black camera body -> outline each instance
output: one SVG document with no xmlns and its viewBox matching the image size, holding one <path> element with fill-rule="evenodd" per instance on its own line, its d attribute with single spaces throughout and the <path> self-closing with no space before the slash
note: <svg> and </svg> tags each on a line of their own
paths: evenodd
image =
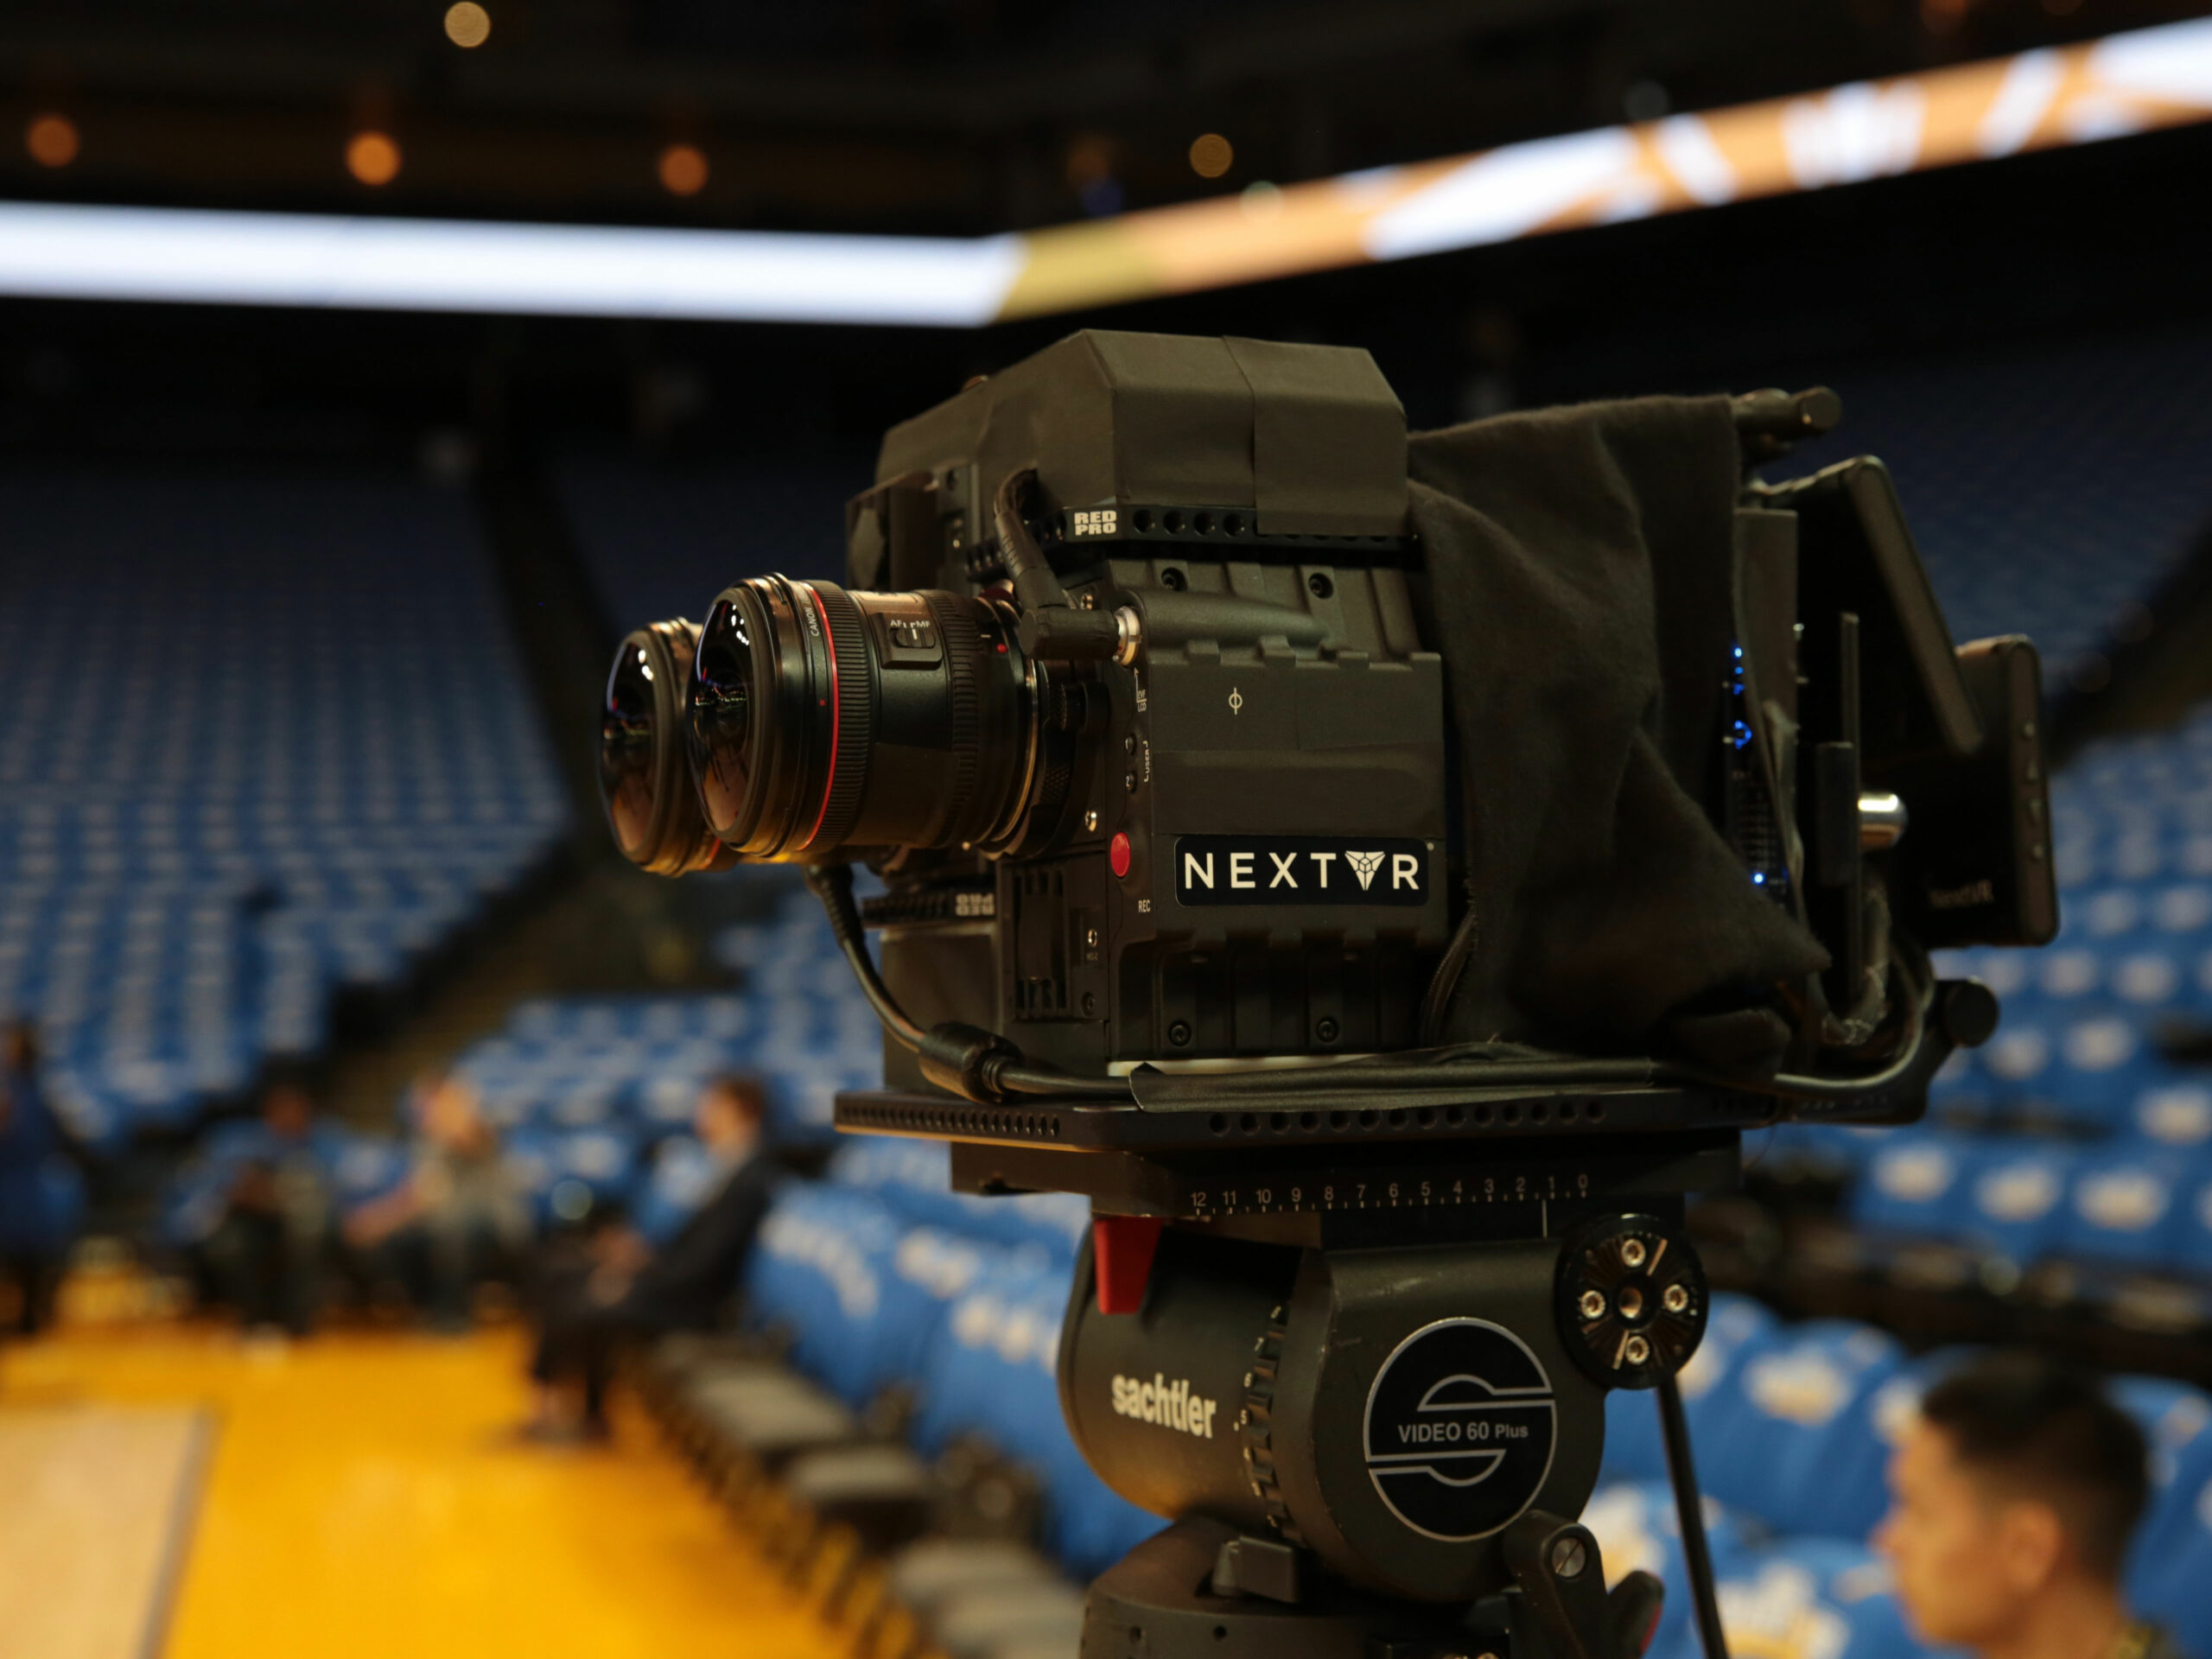
<svg viewBox="0 0 2212 1659">
<path fill-rule="evenodd" d="M 1007 574 L 985 536 L 998 480 L 1033 467 L 1041 503 L 1035 534 L 1075 609 L 1121 620 L 1117 657 L 1044 669 L 1050 695 L 1078 705 L 1074 730 L 1046 734 L 1046 767 L 1060 767 L 1019 851 L 986 868 L 944 856 L 892 860 L 893 896 L 879 906 L 885 980 L 910 1008 L 1002 1033 L 1028 1054 L 1076 1072 L 1137 1060 L 1370 1052 L 1413 1046 L 1421 995 L 1448 933 L 1447 757 L 1442 663 L 1421 640 L 1410 596 L 1404 421 L 1395 397 L 1363 352 L 1089 332 L 1071 338 L 889 433 L 878 473 L 886 480 L 849 508 L 851 586 L 988 590 Z M 908 1056 L 892 1044 L 892 1081 L 919 1081 Z"/>
</svg>

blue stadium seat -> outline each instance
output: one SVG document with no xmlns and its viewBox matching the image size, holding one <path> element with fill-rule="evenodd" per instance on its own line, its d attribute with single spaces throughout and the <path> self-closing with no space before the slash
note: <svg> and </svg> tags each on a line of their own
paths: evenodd
<svg viewBox="0 0 2212 1659">
<path fill-rule="evenodd" d="M 1662 1482 L 1617 1482 L 1599 1487 L 1580 1517 L 1598 1541 L 1610 1587 L 1631 1571 L 1645 1571 L 1661 1579 L 1665 1592 L 1660 1620 L 1652 1635 L 1649 1652 L 1654 1656 L 1676 1653 L 1684 1643 L 1694 1644 L 1694 1618 L 1677 1512 L 1671 1487 Z M 1751 1531 L 1738 1515 L 1708 1496 L 1702 1505 L 1704 1524 L 1716 1579 L 1726 1577 L 1745 1561 L 1752 1547 Z"/>
<path fill-rule="evenodd" d="M 1957 1236 L 1967 1218 L 1965 1200 L 1989 1151 L 1984 1145 L 1967 1138 L 1937 1130 L 1915 1128 L 1897 1131 L 1874 1153 L 1849 1196 L 1852 1219 L 1863 1227 L 1915 1235 Z"/>
<path fill-rule="evenodd" d="M 1011 1244 L 1034 1243 L 1070 1264 L 1089 1225 L 1087 1202 L 1070 1194 L 1038 1194 L 992 1198 L 953 1192 L 949 1188 L 950 1148 L 944 1142 L 891 1136 L 844 1136 L 830 1165 L 829 1178 L 839 1185 L 877 1192 L 912 1220 Z"/>
<path fill-rule="evenodd" d="M 1094 1577 L 1166 1522 L 1126 1502 L 1106 1488 L 1077 1452 L 1062 1420 L 1055 1376 L 1059 1332 L 1069 1291 L 1068 1274 L 1060 1268 L 1040 1268 L 1014 1263 L 986 1276 L 955 1303 L 930 1345 L 915 1438 L 925 1452 L 933 1456 L 959 1434 L 977 1434 L 1039 1472 L 1046 1492 L 1046 1546 L 1071 1575 L 1082 1580 Z"/>
<path fill-rule="evenodd" d="M 664 1245 L 717 1189 L 727 1171 L 698 1141 L 689 1135 L 672 1135 L 660 1141 L 651 1153 L 649 1172 L 636 1191 L 630 1218 L 632 1226 L 656 1246 Z"/>
<path fill-rule="evenodd" d="M 527 1128 L 509 1134 L 503 1141 L 503 1156 L 527 1198 L 540 1227 L 580 1220 L 599 1205 L 628 1205 L 638 1175 L 638 1148 L 633 1139 L 613 1128 L 569 1130 Z"/>
<path fill-rule="evenodd" d="M 939 1328 L 958 1300 L 985 1281 L 1002 1281 L 1037 1271 L 1041 1263 L 1027 1247 L 1010 1247 L 926 1226 L 908 1226 L 899 1236 L 892 1258 L 891 1294 L 873 1336 L 873 1355 L 881 1383 L 910 1382 L 921 1376 Z"/>
<path fill-rule="evenodd" d="M 1914 1640 L 1904 1619 L 1887 1566 L 1861 1542 L 1833 1538 L 1796 1538 L 1745 1553 L 1715 1577 L 1723 1625 L 1732 1654 L 1785 1656 L 1790 1659 L 1921 1659 L 1926 1651 Z M 1652 1659 L 1696 1659 L 1694 1632 L 1686 1629 L 1664 1656 L 1654 1649 Z"/>
<path fill-rule="evenodd" d="M 2141 1020 L 2104 1008 L 2084 1009 L 2059 1021 L 2054 1062 L 2041 1081 L 2041 1090 L 2069 1116 L 2109 1128 L 2120 1124 L 2136 1095 L 2156 1070 L 2156 1061 Z"/>
<path fill-rule="evenodd" d="M 334 1197 L 342 1213 L 392 1192 L 409 1177 L 412 1161 L 406 1148 L 391 1139 L 340 1130 L 330 1137 L 327 1164 Z"/>
<path fill-rule="evenodd" d="M 887 1378 L 872 1344 L 892 1292 L 892 1268 L 901 1230 L 899 1217 L 882 1200 L 868 1193 L 794 1183 L 779 1192 L 747 1260 L 745 1281 L 746 1320 L 757 1328 L 780 1328 L 790 1334 L 793 1363 L 851 1407 L 862 1407 Z"/>
<path fill-rule="evenodd" d="M 2212 1277 L 2212 1154 L 2200 1153 L 2183 1165 L 2173 1243 L 2173 1260 L 2182 1269 L 2202 1277 Z"/>
<path fill-rule="evenodd" d="M 2025 1139 L 1992 1144 L 1980 1159 L 1968 1185 L 1968 1209 L 1957 1223 L 1956 1232 L 1974 1241 L 2017 1274 L 2048 1254 L 2062 1234 L 2069 1165 L 2064 1147 Z"/>
<path fill-rule="evenodd" d="M 2172 1265 L 2183 1249 L 2186 1213 L 2180 1160 L 2163 1152 L 2108 1151 L 2083 1153 L 2074 1159 L 2063 1217 L 2056 1243 L 2060 1251 L 2078 1258 L 2149 1268 Z"/>
<path fill-rule="evenodd" d="M 2114 1395 L 2142 1426 L 2152 1452 L 2152 1497 L 2130 1557 L 2126 1584 L 2132 1606 L 2164 1624 L 2185 1653 L 2212 1652 L 2212 1598 L 2205 1590 L 2212 1577 L 2212 1401 L 2194 1387 L 2162 1378 L 2123 1377 L 2114 1384 Z"/>
<path fill-rule="evenodd" d="M 2160 1081 L 2140 1091 L 2133 1103 L 2128 1126 L 2145 1142 L 2189 1152 L 2212 1147 L 2212 1085 L 2194 1081 Z"/>
<path fill-rule="evenodd" d="M 1999 1031 L 1977 1056 L 1975 1072 L 1988 1099 L 2001 1104 L 2032 1099 L 2048 1092 L 2048 1077 L 2057 1055 L 2058 1037 L 2031 1002 L 2024 1007 L 2018 1002 L 2007 1005 Z"/>
<path fill-rule="evenodd" d="M 1703 1341 L 1678 1380 L 1693 1440 L 1701 1459 L 1708 1440 L 1727 1433 L 1728 1384 L 1746 1357 L 1758 1350 L 1778 1326 L 1774 1315 L 1760 1303 L 1743 1296 L 1725 1293 L 1714 1295 Z M 1642 1391 L 1617 1390 L 1607 1395 L 1604 1471 L 1608 1479 L 1629 1482 L 1664 1481 L 1669 1475 L 1654 1399 Z"/>
<path fill-rule="evenodd" d="M 1904 1368 L 1904 1355 L 1894 1340 L 1870 1327 L 1841 1321 L 1815 1321 L 1774 1330 L 1745 1354 L 1725 1382 L 1700 1403 L 1704 1417 L 1722 1420 L 1700 1441 L 1703 1482 L 1723 1502 L 1794 1532 L 1863 1538 L 1887 1507 L 1883 1462 L 1873 1415 L 1883 1387 Z"/>
</svg>

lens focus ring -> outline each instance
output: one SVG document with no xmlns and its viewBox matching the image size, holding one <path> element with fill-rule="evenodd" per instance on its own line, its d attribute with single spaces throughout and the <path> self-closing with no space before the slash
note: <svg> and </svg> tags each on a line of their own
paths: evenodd
<svg viewBox="0 0 2212 1659">
<path fill-rule="evenodd" d="M 819 605 L 829 639 L 833 667 L 831 734 L 830 763 L 817 820 L 798 849 L 839 847 L 852 828 L 864 793 L 873 741 L 876 699 L 864 621 L 855 603 L 844 590 L 826 582 L 800 584 Z"/>
<path fill-rule="evenodd" d="M 965 823 L 989 804 L 978 799 L 976 782 L 980 768 L 981 688 L 978 683 L 978 666 L 984 647 L 970 607 L 950 594 L 925 591 L 923 596 L 944 643 L 947 669 L 948 736 L 952 770 L 950 786 L 947 793 L 951 810 L 947 831 L 964 842 L 978 838 L 987 823 Z"/>
</svg>

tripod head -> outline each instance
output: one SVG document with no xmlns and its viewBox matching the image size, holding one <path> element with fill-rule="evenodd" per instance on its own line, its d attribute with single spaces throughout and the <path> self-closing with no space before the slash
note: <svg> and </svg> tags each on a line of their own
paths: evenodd
<svg viewBox="0 0 2212 1659">
<path fill-rule="evenodd" d="M 1471 1099 L 1494 1136 L 1489 1147 L 1284 1147 L 1263 1162 L 1250 1153 L 1072 1152 L 971 1141 L 953 1145 L 954 1185 L 977 1192 L 1077 1186 L 1099 1212 L 1075 1275 L 1058 1366 L 1064 1414 L 1085 1459 L 1122 1496 L 1155 1512 L 1187 1517 L 1110 1573 L 1093 1592 L 1091 1651 L 1123 1653 L 1128 1630 L 1147 1630 L 1147 1651 L 1222 1652 L 1221 1640 L 1292 1643 L 1294 1651 L 1357 1651 L 1390 1631 L 1414 1653 L 1634 1654 L 1611 1634 L 1623 1618 L 1646 1636 L 1657 1586 L 1628 1586 L 1620 1612 L 1605 1601 L 1596 1541 L 1569 1523 L 1591 1495 L 1603 1452 L 1606 1391 L 1667 1386 L 1701 1338 L 1709 1297 L 1702 1269 L 1681 1226 L 1686 1197 L 1736 1183 L 1738 1135 L 1559 1135 L 1557 1098 Z M 1535 1116 L 1553 1133 L 1505 1136 Z M 1478 1613 L 1489 1646 L 1467 1646 Z M 1379 1128 L 1395 1110 L 1375 1097 Z"/>
</svg>

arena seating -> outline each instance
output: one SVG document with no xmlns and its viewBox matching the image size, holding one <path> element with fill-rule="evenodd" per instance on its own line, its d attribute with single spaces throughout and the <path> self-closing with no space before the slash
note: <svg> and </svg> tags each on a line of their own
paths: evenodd
<svg viewBox="0 0 2212 1659">
<path fill-rule="evenodd" d="M 1869 452 L 1890 467 L 1955 639 L 2025 631 L 2036 639 L 2044 658 L 2046 690 L 2061 693 L 2074 677 L 2097 685 L 2094 659 L 2145 633 L 2166 590 L 2212 521 L 2212 489 L 2202 461 L 2212 439 L 2212 337 L 2186 336 L 2025 351 L 1979 360 L 1839 365 L 1825 372 L 1843 398 L 1846 421 L 1829 438 L 1803 448 L 1777 475 Z"/>
<path fill-rule="evenodd" d="M 1706 1342 L 1682 1375 L 1681 1385 L 1704 1488 L 1724 1517 L 1715 1530 L 1716 1571 L 1732 1646 L 1740 1621 L 1752 1651 L 1758 1634 L 1795 1618 L 1832 1624 L 1835 1637 L 1812 1649 L 1860 1659 L 1918 1652 L 1899 1623 L 1878 1562 L 1866 1549 L 1866 1533 L 1884 1511 L 1883 1464 L 1922 1391 L 1965 1356 L 1956 1349 L 1910 1357 L 1882 1332 L 1836 1320 L 1786 1324 L 1746 1298 L 1716 1297 Z M 2117 1399 L 2137 1418 L 2153 1449 L 2154 1498 L 2128 1566 L 2128 1587 L 2136 1606 L 2167 1624 L 2184 1651 L 2202 1651 L 2212 1640 L 2212 1608 L 2200 1591 L 2212 1564 L 2212 1396 L 2164 1378 L 2123 1377 L 2113 1386 Z M 1591 1513 L 1611 1573 L 1676 1557 L 1664 1493 L 1643 1484 L 1666 1478 L 1656 1413 L 1648 1396 L 1623 1392 L 1609 1397 L 1606 1476 L 1628 1486 L 1604 1488 Z M 1695 1639 L 1676 1592 L 1652 1652 L 1654 1659 L 1693 1659 Z"/>
<path fill-rule="evenodd" d="M 601 453 L 573 454 L 556 471 L 556 484 L 607 619 L 619 633 L 652 620 L 685 616 L 702 621 L 715 594 L 736 580 L 773 572 L 800 578 L 842 580 L 844 569 L 843 505 L 873 480 L 873 453 L 766 461 L 736 456 L 708 469 Z"/>
<path fill-rule="evenodd" d="M 471 1046 L 454 1062 L 454 1075 L 474 1090 L 485 1116 L 500 1134 L 509 1164 L 546 1227 L 612 1207 L 624 1211 L 652 1237 L 669 1236 L 698 1201 L 713 1173 L 689 1129 L 702 1084 L 718 1073 L 738 1071 L 760 1078 L 769 1095 L 771 1135 L 784 1146 L 827 1142 L 835 1094 L 880 1080 L 880 1031 L 836 950 L 817 902 L 795 891 L 771 922 L 728 929 L 716 944 L 724 957 L 776 963 L 737 992 L 532 999 L 516 1005 L 501 1032 Z M 175 1248 L 199 1243 L 219 1218 L 210 1207 L 259 1146 L 257 1125 L 230 1123 L 203 1135 L 171 1184 L 162 1208 L 162 1242 Z M 316 1150 L 344 1206 L 365 1201 L 387 1186 L 406 1155 L 393 1139 L 319 1128 Z"/>
<path fill-rule="evenodd" d="M 2187 1348 L 2212 1329 L 2212 1069 L 2190 1057 L 2212 1022 L 2212 705 L 2172 731 L 2090 744 L 2053 782 L 2054 842 L 2062 890 L 2062 932 L 2043 952 L 1992 950 L 1945 953 L 1942 971 L 1980 977 L 2000 994 L 2004 1021 L 1989 1045 L 1955 1055 L 1937 1077 L 1926 1123 L 1896 1132 L 1793 1126 L 1748 1148 L 1766 1175 L 1822 1168 L 1843 1185 L 1842 1211 L 1856 1237 L 1829 1241 L 1834 1264 L 1847 1274 L 1955 1298 L 1951 1317 L 1980 1318 L 1985 1333 L 2028 1335 L 2057 1310 L 2077 1315 L 2076 1336 L 2094 1350 L 2118 1326 L 2137 1337 L 2163 1336 Z M 1980 1314 L 1961 1316 L 1958 1292 L 1983 1295 Z M 2169 1363 L 2139 1348 L 2133 1363 Z"/>
<path fill-rule="evenodd" d="M 399 477 L 44 470 L 0 476 L 10 603 L 0 613 L 0 652 L 17 690 L 0 732 L 0 1017 L 35 1017 L 44 1033 L 52 1099 L 82 1141 L 113 1148 L 143 1126 L 182 1128 L 208 1103 L 238 1096 L 267 1059 L 309 1054 L 326 1045 L 333 994 L 343 987 L 397 988 L 422 958 L 543 859 L 568 817 L 565 799 L 462 499 Z"/>
</svg>

